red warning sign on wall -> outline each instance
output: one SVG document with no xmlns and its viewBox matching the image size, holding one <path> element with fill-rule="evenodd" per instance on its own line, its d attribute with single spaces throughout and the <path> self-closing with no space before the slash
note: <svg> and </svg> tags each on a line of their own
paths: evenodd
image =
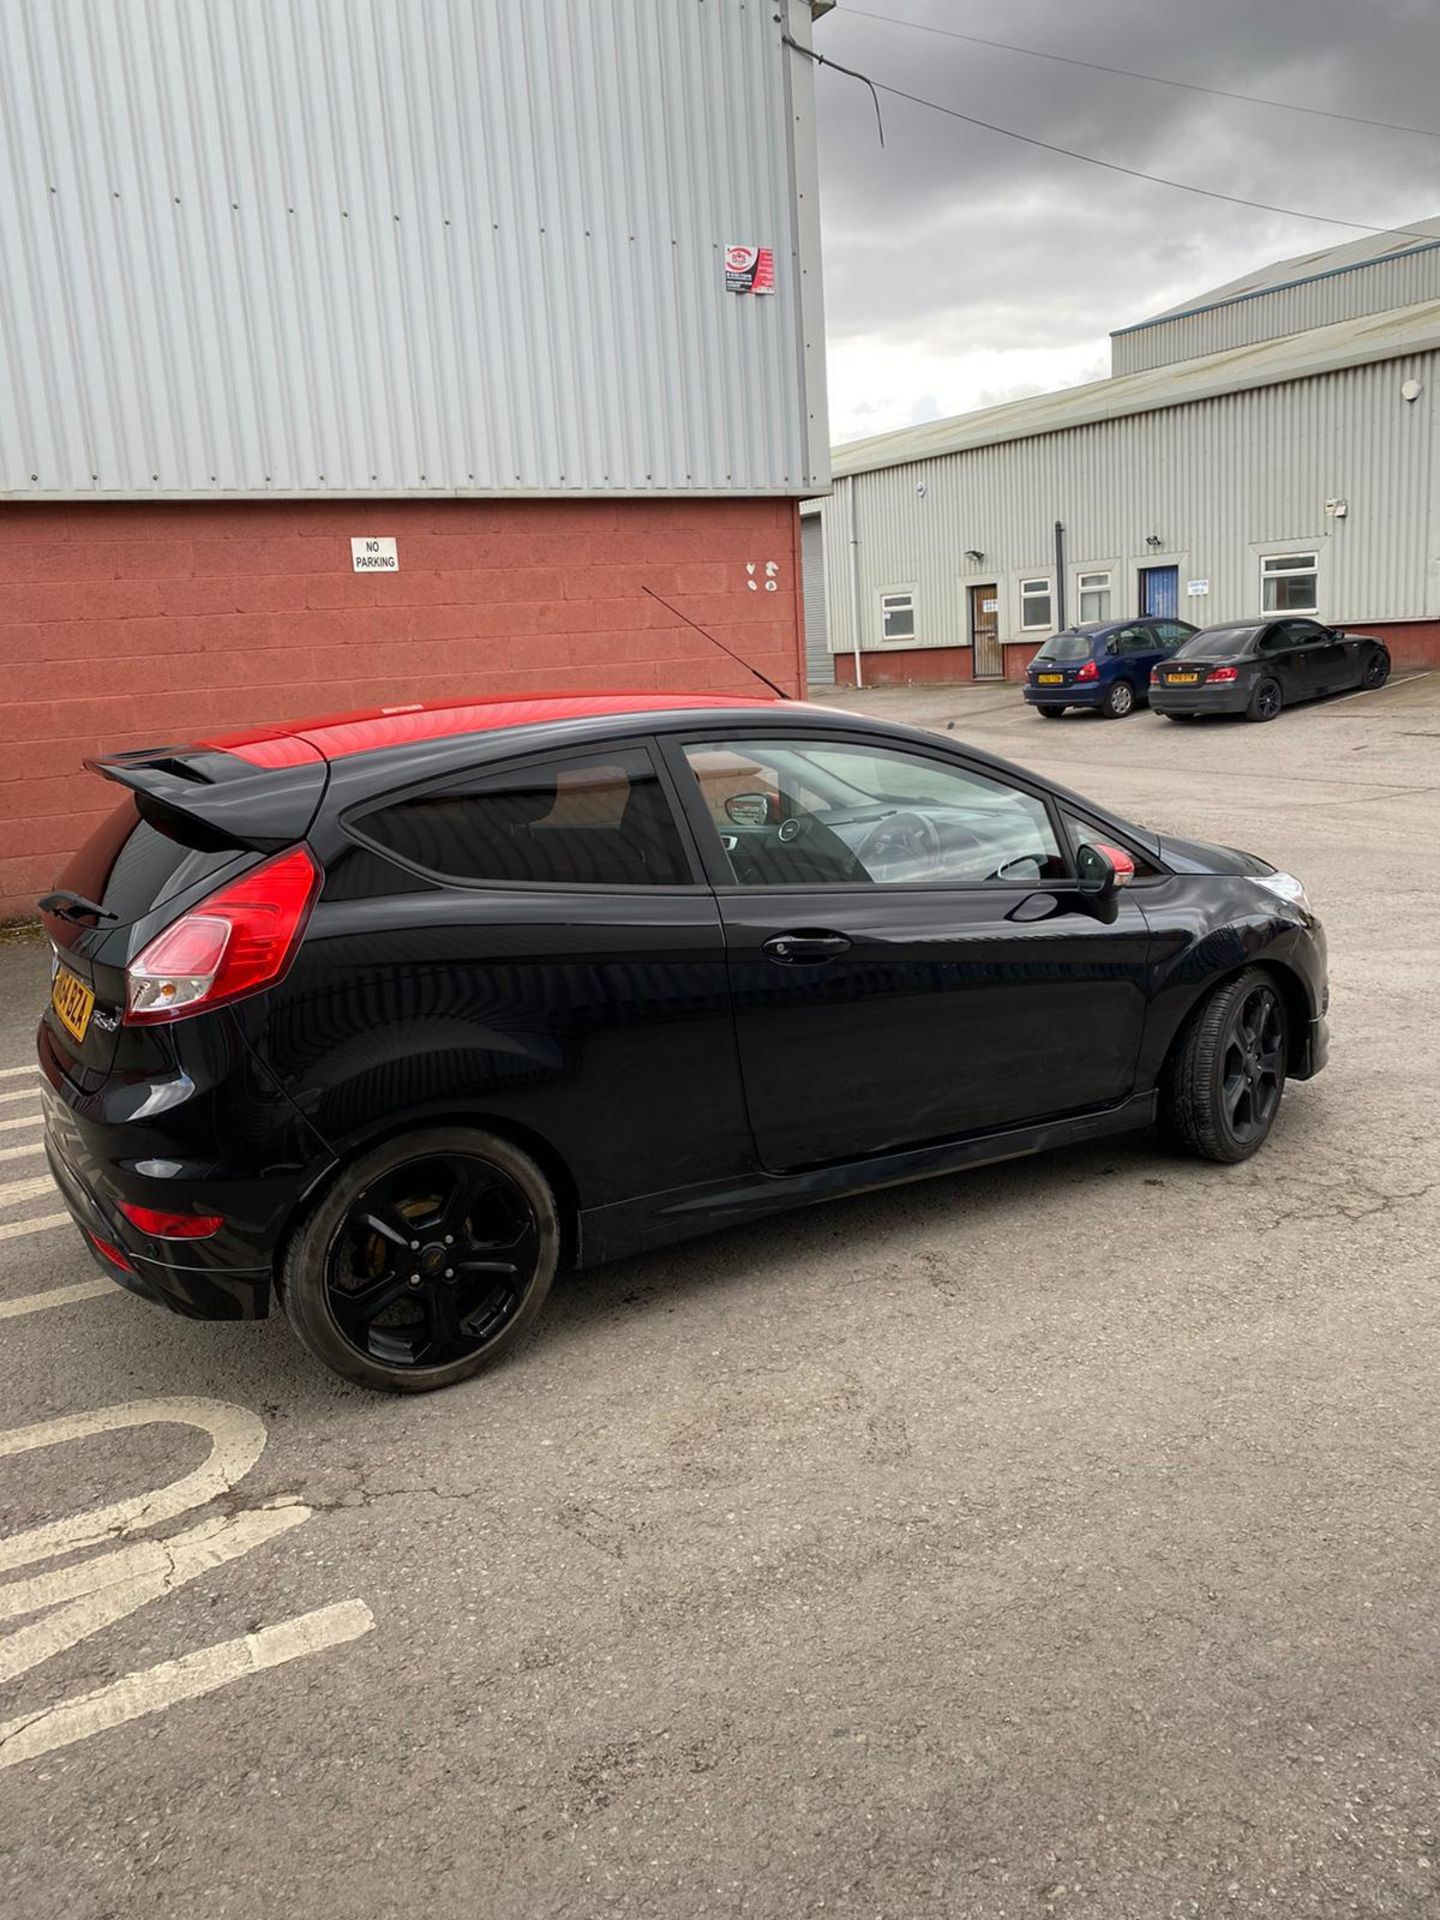
<svg viewBox="0 0 1440 1920">
<path fill-rule="evenodd" d="M 774 292 L 774 260 L 773 249 L 748 245 L 732 244 L 725 249 L 725 284 L 727 290 L 736 293 L 768 294 Z"/>
</svg>

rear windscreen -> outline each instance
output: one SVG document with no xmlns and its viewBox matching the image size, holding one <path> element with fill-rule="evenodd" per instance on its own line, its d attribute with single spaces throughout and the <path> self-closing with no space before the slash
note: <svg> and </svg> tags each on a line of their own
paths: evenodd
<svg viewBox="0 0 1440 1920">
<path fill-rule="evenodd" d="M 1247 652 L 1257 630 L 1254 626 L 1237 626 L 1209 630 L 1198 634 L 1183 642 L 1171 658 L 1218 659 L 1235 658 Z"/>
<path fill-rule="evenodd" d="M 134 795 L 127 795 L 67 863 L 59 885 L 96 903 L 123 923 L 135 920 L 174 895 L 236 861 L 237 850 L 203 851 L 188 846 L 142 819 Z M 173 834 L 183 834 L 183 824 L 176 820 Z"/>
<path fill-rule="evenodd" d="M 1088 636 L 1060 634 L 1052 637 L 1043 644 L 1035 656 L 1037 660 L 1060 662 L 1073 662 L 1090 658 L 1092 642 Z"/>
</svg>

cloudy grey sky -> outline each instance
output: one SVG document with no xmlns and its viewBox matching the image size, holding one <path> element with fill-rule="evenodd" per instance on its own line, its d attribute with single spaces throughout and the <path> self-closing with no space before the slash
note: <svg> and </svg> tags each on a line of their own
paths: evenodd
<svg viewBox="0 0 1440 1920">
<path fill-rule="evenodd" d="M 1278 258 L 1362 237 L 1356 229 L 1248 211 L 1066 160 L 881 94 L 887 146 L 879 150 L 870 95 L 852 79 L 822 69 L 816 75 L 819 110 L 832 437 L 838 443 L 1106 374 L 1109 331 Z M 1440 138 L 1389 132 L 1104 75 L 871 21 L 854 9 L 1339 112 L 1440 129 L 1436 0 L 1007 0 L 843 0 L 816 25 L 816 50 L 893 85 L 1061 145 L 1228 193 L 1375 225 L 1440 225 Z"/>
</svg>

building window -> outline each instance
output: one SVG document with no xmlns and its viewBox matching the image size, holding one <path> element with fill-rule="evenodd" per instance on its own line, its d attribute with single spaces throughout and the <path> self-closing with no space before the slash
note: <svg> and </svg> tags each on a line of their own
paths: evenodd
<svg viewBox="0 0 1440 1920">
<path fill-rule="evenodd" d="M 909 591 L 883 592 L 880 597 L 882 642 L 913 644 L 916 634 L 914 594 Z"/>
<path fill-rule="evenodd" d="M 1025 579 L 1020 582 L 1021 604 L 1021 624 L 1023 630 L 1048 630 L 1052 625 L 1052 597 L 1051 584 L 1048 578 Z"/>
<path fill-rule="evenodd" d="M 1078 577 L 1078 619 L 1081 624 L 1106 622 L 1111 616 L 1111 574 L 1107 571 L 1081 572 Z"/>
<path fill-rule="evenodd" d="M 1262 587 L 1262 612 L 1267 613 L 1315 613 L 1318 609 L 1318 577 L 1316 553 L 1261 556 Z"/>
</svg>

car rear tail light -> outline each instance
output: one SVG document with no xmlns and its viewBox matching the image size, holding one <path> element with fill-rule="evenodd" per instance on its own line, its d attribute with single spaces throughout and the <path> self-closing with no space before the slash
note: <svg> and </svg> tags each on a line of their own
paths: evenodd
<svg viewBox="0 0 1440 1920">
<path fill-rule="evenodd" d="M 1115 885 L 1119 887 L 1128 886 L 1135 876 L 1135 863 L 1133 858 L 1126 850 L 1111 843 L 1095 842 L 1096 849 L 1109 859 L 1115 871 Z"/>
<path fill-rule="evenodd" d="M 179 1240 L 209 1238 L 224 1225 L 223 1215 L 193 1215 L 156 1209 L 121 1201 L 120 1211 L 130 1223 L 142 1232 L 154 1238 Z"/>
<path fill-rule="evenodd" d="M 1233 666 L 1223 666 L 1210 669 L 1206 677 L 1208 683 L 1227 683 L 1234 682 L 1237 678 L 1237 669 Z"/>
<path fill-rule="evenodd" d="M 1151 684 L 1159 683 L 1160 675 L 1158 666 L 1152 666 L 1149 676 Z"/>
<path fill-rule="evenodd" d="M 154 938 L 128 966 L 125 1025 L 158 1024 L 189 1016 L 264 989 L 283 977 L 297 948 L 320 883 L 320 869 L 303 845 L 272 859 L 215 892 Z"/>
<path fill-rule="evenodd" d="M 1076 675 L 1077 682 L 1092 682 L 1099 679 L 1099 668 L 1095 661 L 1091 660 L 1085 662 L 1079 669 Z"/>
<path fill-rule="evenodd" d="M 87 1229 L 87 1236 L 96 1250 L 106 1262 L 125 1272 L 134 1274 L 135 1268 L 126 1255 L 112 1243 Z"/>
</svg>

